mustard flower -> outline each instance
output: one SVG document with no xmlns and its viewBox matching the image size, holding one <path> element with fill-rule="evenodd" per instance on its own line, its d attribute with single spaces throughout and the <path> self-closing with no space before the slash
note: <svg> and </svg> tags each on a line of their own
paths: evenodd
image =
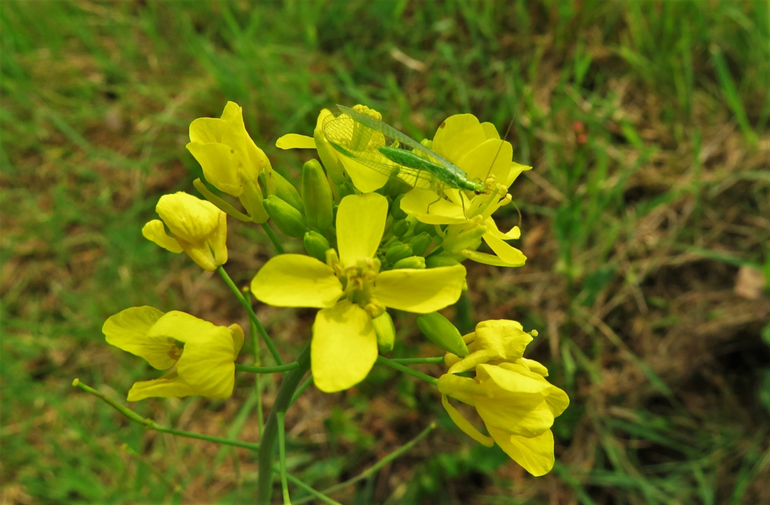
<svg viewBox="0 0 770 505">
<path fill-rule="evenodd" d="M 333 113 L 327 109 L 323 109 L 319 115 L 313 137 L 296 134 L 287 134 L 278 139 L 276 146 L 282 149 L 317 149 L 318 154 L 327 170 L 331 179 L 338 185 L 344 180 L 343 172 L 348 174 L 353 184 L 360 192 L 367 193 L 376 191 L 385 185 L 389 179 L 387 175 L 380 173 L 353 159 L 342 155 L 328 143 L 323 133 L 323 124 Z M 380 113 L 363 105 L 355 105 L 354 109 L 371 115 L 379 120 L 383 119 Z M 353 128 L 357 127 L 354 123 Z"/>
<path fill-rule="evenodd" d="M 206 180 L 223 192 L 240 199 L 254 221 L 261 223 L 267 221 L 268 217 L 262 205 L 263 194 L 258 185 L 258 177 L 264 170 L 268 185 L 273 184 L 272 169 L 267 156 L 254 142 L 246 131 L 243 119 L 242 108 L 234 102 L 228 102 L 220 118 L 198 118 L 192 122 L 189 129 L 190 141 L 186 147 L 201 165 Z M 269 194 L 276 193 L 270 189 Z"/>
<path fill-rule="evenodd" d="M 448 253 L 486 264 L 511 267 L 523 266 L 527 256 L 504 241 L 520 238 L 520 230 L 516 225 L 508 232 L 500 231 L 491 215 L 499 208 L 511 202 L 511 197 L 507 190 L 521 172 L 532 168 L 511 161 L 513 151 L 510 143 L 501 140 L 494 126 L 490 123 L 481 123 L 471 113 L 450 116 L 437 130 L 431 148 L 436 152 L 454 163 L 465 172 L 470 180 L 484 180 L 490 192 L 477 195 L 454 189 L 444 189 L 445 198 L 440 198 L 433 190 L 417 187 L 405 195 L 401 202 L 401 209 L 426 224 L 445 225 L 443 247 Z M 489 246 L 494 254 L 475 251 L 482 238 Z"/>
<path fill-rule="evenodd" d="M 491 447 L 495 442 L 515 461 L 533 475 L 540 476 L 550 471 L 554 463 L 554 439 L 550 429 L 556 417 L 564 411 L 570 402 L 567 393 L 546 381 L 547 369 L 536 361 L 523 358 L 522 353 L 532 338 L 530 334 L 523 331 L 520 324 L 514 321 L 488 321 L 478 325 L 475 332 L 464 337 L 470 353 L 464 358 L 448 354 L 445 361 L 451 365 L 448 373 L 439 377 L 438 388 L 442 395 L 442 403 L 453 421 L 467 434 L 482 444 Z M 449 402 L 448 396 L 476 408 L 490 436 L 482 434 Z M 475 369 L 475 377 L 471 378 L 454 374 Z"/>
<path fill-rule="evenodd" d="M 380 272 L 380 262 L 375 258 L 385 227 L 388 208 L 387 200 L 379 194 L 372 193 L 365 195 L 350 195 L 341 200 L 336 219 L 339 258 L 333 249 L 327 252 L 327 264 L 312 257 L 295 254 L 285 254 L 270 259 L 255 276 L 251 284 L 251 291 L 258 300 L 274 306 L 319 308 L 313 328 L 311 347 L 311 366 L 316 386 L 324 392 L 340 391 L 352 387 L 367 376 L 377 358 L 378 351 L 377 338 L 372 319 L 384 313 L 386 307 L 418 313 L 430 313 L 453 304 L 458 300 L 464 284 L 465 270 L 461 265 L 428 269 L 400 269 Z"/>
<path fill-rule="evenodd" d="M 236 324 L 226 327 L 216 325 L 180 311 L 163 312 L 150 306 L 143 306 L 126 309 L 108 318 L 102 329 L 108 343 L 145 359 L 153 368 L 170 371 L 158 379 L 136 382 L 128 393 L 128 401 L 138 401 L 148 397 L 180 397 L 196 395 L 214 398 L 226 398 L 231 396 L 234 385 L 234 362 L 243 344 L 244 334 L 240 326 Z"/>
<path fill-rule="evenodd" d="M 174 253 L 186 252 L 199 266 L 208 271 L 214 271 L 218 266 L 227 262 L 228 256 L 226 245 L 227 229 L 226 214 L 211 203 L 197 198 L 184 192 L 178 192 L 174 194 L 162 196 L 156 206 L 156 211 L 162 220 L 153 220 L 145 224 L 141 232 L 145 238 Z M 166 234 L 164 223 L 169 229 L 173 237 Z"/>
</svg>

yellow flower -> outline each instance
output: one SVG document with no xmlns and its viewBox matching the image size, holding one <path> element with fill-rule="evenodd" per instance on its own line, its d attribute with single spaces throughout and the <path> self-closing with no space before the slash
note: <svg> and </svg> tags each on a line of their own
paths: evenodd
<svg viewBox="0 0 770 505">
<path fill-rule="evenodd" d="M 532 338 L 528 333 L 523 332 L 520 324 L 514 321 L 487 321 L 478 325 L 475 332 L 464 337 L 471 353 L 463 359 L 448 353 L 446 360 L 451 366 L 449 372 L 439 378 L 438 387 L 442 395 L 442 403 L 453 421 L 467 434 L 484 445 L 491 446 L 496 442 L 511 458 L 536 477 L 551 471 L 554 461 L 554 439 L 550 430 L 555 418 L 565 410 L 569 403 L 567 393 L 546 381 L 547 369 L 536 361 L 523 358 L 523 351 Z M 448 401 L 448 396 L 476 408 L 490 436 L 483 435 Z M 454 375 L 475 368 L 475 378 Z"/>
<path fill-rule="evenodd" d="M 262 204 L 262 193 L 259 189 L 257 179 L 261 172 L 265 170 L 268 185 L 273 184 L 272 169 L 269 161 L 265 154 L 253 141 L 245 129 L 241 107 L 233 102 L 228 102 L 220 118 L 198 118 L 191 123 L 189 131 L 191 141 L 186 147 L 201 165 L 206 180 L 223 192 L 240 199 L 242 203 L 256 222 L 265 222 L 268 218 Z M 274 195 L 275 191 L 270 188 L 269 193 Z"/>
<path fill-rule="evenodd" d="M 166 313 L 149 306 L 128 308 L 112 316 L 105 322 L 103 329 L 107 342 L 123 350 L 143 358 L 153 367 L 160 370 L 172 370 L 158 379 L 135 383 L 128 394 L 128 401 L 137 401 L 149 397 L 180 397 L 196 395 L 214 398 L 226 398 L 231 396 L 234 384 L 234 364 L 243 343 L 244 335 L 240 325 L 234 324 L 229 327 L 218 326 L 185 313 L 177 311 Z"/>
<path fill-rule="evenodd" d="M 441 198 L 433 191 L 423 188 L 415 188 L 402 198 L 401 209 L 426 224 L 446 225 L 443 247 L 446 252 L 486 264 L 512 267 L 524 265 L 526 258 L 522 253 L 504 241 L 520 238 L 520 230 L 516 226 L 506 233 L 500 231 L 491 215 L 500 207 L 511 202 L 511 197 L 506 191 L 521 172 L 532 168 L 511 161 L 513 151 L 510 143 L 501 140 L 494 126 L 490 123 L 480 123 L 476 117 L 470 114 L 453 115 L 441 124 L 431 145 L 433 150 L 454 163 L 467 174 L 469 180 L 484 180 L 491 189 L 490 193 L 477 195 L 444 187 L 444 195 L 448 198 Z M 495 254 L 489 254 L 476 251 L 482 237 Z"/>
<path fill-rule="evenodd" d="M 155 208 L 162 220 L 152 220 L 143 227 L 142 232 L 145 238 L 174 253 L 186 252 L 190 258 L 205 270 L 213 271 L 228 260 L 228 252 L 226 246 L 227 231 L 226 214 L 214 205 L 183 192 L 178 192 L 171 195 L 163 195 Z M 164 227 L 164 221 L 173 236 L 167 234 Z"/>
<path fill-rule="evenodd" d="M 296 134 L 287 134 L 278 139 L 276 146 L 282 149 L 316 149 L 333 182 L 338 185 L 344 180 L 343 171 L 348 174 L 355 187 L 363 193 L 369 193 L 378 190 L 388 182 L 388 176 L 374 170 L 351 158 L 342 155 L 328 143 L 323 133 L 323 124 L 326 119 L 334 114 L 327 109 L 323 109 L 319 115 L 313 137 Z M 378 119 L 382 119 L 381 113 L 362 105 L 356 105 L 353 109 L 369 114 Z"/>
<path fill-rule="evenodd" d="M 378 350 L 376 333 L 371 319 L 382 314 L 387 307 L 418 313 L 430 313 L 457 302 L 464 284 L 465 270 L 461 265 L 423 270 L 401 269 L 379 272 L 380 262 L 375 258 L 385 227 L 388 207 L 387 200 L 379 194 L 371 193 L 366 195 L 350 195 L 341 200 L 336 219 L 339 259 L 331 249 L 326 264 L 312 257 L 294 254 L 285 254 L 270 259 L 257 274 L 250 285 L 256 299 L 271 305 L 287 307 L 313 307 L 321 309 L 315 318 L 311 348 L 311 365 L 316 386 L 324 392 L 334 392 L 350 388 L 365 378 L 376 360 Z"/>
</svg>

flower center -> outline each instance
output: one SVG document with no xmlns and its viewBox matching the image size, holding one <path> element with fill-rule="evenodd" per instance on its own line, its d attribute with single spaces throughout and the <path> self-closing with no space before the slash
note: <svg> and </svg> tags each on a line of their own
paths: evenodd
<svg viewBox="0 0 770 505">
<path fill-rule="evenodd" d="M 357 260 L 356 264 L 345 267 L 341 264 L 335 251 L 331 250 L 332 254 L 327 253 L 327 262 L 332 268 L 342 284 L 344 289 L 344 296 L 350 301 L 358 305 L 365 310 L 373 317 L 377 317 L 385 311 L 385 307 L 380 304 L 374 296 L 375 281 L 381 266 L 380 260 L 373 258 L 365 258 Z"/>
</svg>

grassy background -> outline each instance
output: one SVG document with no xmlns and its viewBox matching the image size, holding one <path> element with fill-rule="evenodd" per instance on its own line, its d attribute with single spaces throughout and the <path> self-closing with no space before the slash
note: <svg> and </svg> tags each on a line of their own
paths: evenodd
<svg viewBox="0 0 770 505">
<path fill-rule="evenodd" d="M 511 190 L 524 215 L 521 247 L 531 259 L 525 268 L 506 270 L 469 264 L 473 319 L 514 318 L 542 330 L 529 355 L 548 364 L 554 383 L 568 390 L 573 403 L 555 425 L 558 465 L 547 477 L 532 479 L 498 450 L 480 447 L 452 427 L 432 389 L 379 368 L 357 390 L 327 396 L 311 388 L 288 414 L 291 471 L 319 489 L 354 475 L 419 432 L 431 420 L 439 420 L 440 430 L 364 485 L 333 495 L 344 503 L 413 504 L 618 503 L 745 504 L 770 503 L 770 326 L 770 300 L 757 284 L 770 275 L 770 98 L 770 10 L 766 1 L 417 1 L 184 2 L 180 1 L 5 1 L 0 4 L 2 48 L 0 183 L 2 203 L 2 425 L 0 435 L 3 503 L 248 503 L 255 493 L 256 469 L 254 454 L 145 431 L 69 384 L 76 377 L 121 400 L 133 381 L 154 376 L 143 362 L 104 343 L 100 328 L 106 317 L 126 307 L 145 304 L 186 311 L 222 324 L 247 321 L 224 285 L 181 256 L 167 254 L 140 236 L 161 194 L 191 188 L 200 168 L 184 148 L 193 118 L 219 115 L 227 99 L 243 105 L 249 131 L 282 173 L 296 177 L 304 154 L 278 152 L 273 141 L 286 132 L 310 133 L 320 107 L 363 102 L 381 111 L 386 120 L 415 137 L 429 136 L 446 115 L 470 111 L 504 130 L 511 119 L 515 160 L 535 166 Z M 239 376 L 233 400 L 148 400 L 135 406 L 141 414 L 177 428 L 256 440 L 254 421 L 243 418 L 253 407 L 251 379 Z M 243 285 L 271 253 L 262 232 L 231 221 L 229 273 Z M 285 355 L 295 354 L 307 339 L 314 311 L 258 308 Z M 430 354 L 407 316 L 400 315 L 401 355 Z M 505 224 L 517 222 L 511 208 Z"/>
</svg>

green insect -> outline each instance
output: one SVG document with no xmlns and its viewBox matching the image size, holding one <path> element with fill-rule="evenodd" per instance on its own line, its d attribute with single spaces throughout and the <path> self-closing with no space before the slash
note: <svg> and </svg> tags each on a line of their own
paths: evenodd
<svg viewBox="0 0 770 505">
<path fill-rule="evenodd" d="M 425 186 L 435 189 L 450 188 L 469 191 L 479 194 L 486 192 L 486 186 L 482 181 L 469 179 L 466 173 L 448 160 L 389 125 L 369 115 L 338 104 L 340 115 L 330 116 L 323 124 L 323 133 L 332 146 L 343 155 L 389 177 L 401 180 L 414 187 Z"/>
</svg>

